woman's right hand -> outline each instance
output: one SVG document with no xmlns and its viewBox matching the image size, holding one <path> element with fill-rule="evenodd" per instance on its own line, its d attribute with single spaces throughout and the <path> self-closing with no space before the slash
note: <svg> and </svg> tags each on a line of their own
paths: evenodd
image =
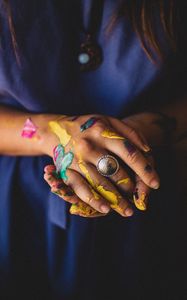
<svg viewBox="0 0 187 300">
<path fill-rule="evenodd" d="M 144 209 L 146 205 L 147 196 L 149 192 L 150 188 L 158 188 L 159 184 L 159 178 L 150 161 L 143 153 L 149 150 L 149 148 L 139 135 L 121 121 L 110 117 L 98 115 L 86 115 L 88 116 L 70 117 L 62 117 L 50 120 L 49 124 L 50 130 L 48 137 L 48 145 L 51 138 L 53 141 L 53 146 L 62 145 L 62 149 L 61 154 L 58 150 L 53 158 L 59 172 L 61 167 L 61 175 L 65 185 L 70 187 L 74 192 L 77 198 L 77 203 L 80 201 L 85 203 L 101 214 L 105 214 L 109 212 L 111 208 L 123 216 L 131 216 L 133 212 L 129 199 L 133 197 L 133 192 L 137 186 L 141 192 L 140 198 L 143 194 Z M 104 155 L 113 155 L 119 161 L 120 167 L 118 172 L 109 178 L 101 175 L 98 171 L 96 167 L 98 160 Z M 126 166 L 131 169 L 135 175 L 131 177 L 126 170 Z M 52 157 L 52 147 L 48 152 Z"/>
</svg>

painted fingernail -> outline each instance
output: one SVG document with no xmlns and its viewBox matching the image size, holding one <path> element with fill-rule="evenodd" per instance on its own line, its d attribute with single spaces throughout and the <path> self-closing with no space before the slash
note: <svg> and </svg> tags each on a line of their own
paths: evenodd
<svg viewBox="0 0 187 300">
<path fill-rule="evenodd" d="M 110 207 L 108 207 L 108 206 L 103 204 L 103 206 L 102 204 L 100 208 L 103 213 L 108 213 L 110 211 Z"/>
<path fill-rule="evenodd" d="M 63 195 L 66 196 L 71 197 L 75 195 L 75 193 L 71 190 L 66 190 L 65 194 Z"/>
<path fill-rule="evenodd" d="M 51 190 L 52 193 L 56 195 L 61 196 L 61 194 L 60 190 L 53 190 L 55 191 Z"/>
<path fill-rule="evenodd" d="M 133 214 L 133 210 L 131 208 L 127 208 L 125 211 L 126 216 L 132 216 Z"/>
<path fill-rule="evenodd" d="M 143 145 L 145 153 L 146 152 L 148 152 L 152 149 L 146 144 Z"/>
<path fill-rule="evenodd" d="M 64 183 L 60 183 L 56 185 L 56 187 L 57 189 L 61 189 L 65 187 L 65 184 Z"/>
<path fill-rule="evenodd" d="M 150 184 L 152 188 L 157 189 L 160 187 L 160 183 L 156 180 L 154 178 L 151 182 L 151 184 Z"/>
</svg>

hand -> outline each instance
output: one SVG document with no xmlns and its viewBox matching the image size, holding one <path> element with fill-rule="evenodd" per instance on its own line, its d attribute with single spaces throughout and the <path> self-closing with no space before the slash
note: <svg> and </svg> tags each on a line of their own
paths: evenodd
<svg viewBox="0 0 187 300">
<path fill-rule="evenodd" d="M 106 214 L 98 212 L 98 211 L 93 208 L 88 204 L 84 202 L 75 194 L 73 190 L 64 183 L 62 179 L 58 178 L 56 171 L 56 167 L 53 165 L 47 165 L 44 170 L 45 174 L 44 173 L 44 178 L 51 188 L 51 192 L 57 195 L 64 200 L 72 204 L 70 208 L 70 213 L 84 217 L 94 217 L 105 216 Z"/>
<path fill-rule="evenodd" d="M 150 163 L 150 159 L 146 158 L 141 151 L 148 151 L 149 148 L 138 134 L 128 126 L 119 120 L 109 117 L 91 115 L 87 116 L 81 116 L 77 118 L 64 117 L 49 123 L 54 139 L 54 133 L 59 139 L 58 143 L 63 145 L 66 158 L 70 160 L 68 168 L 64 170 L 64 175 L 65 183 L 70 186 L 83 202 L 87 203 L 96 210 L 102 213 L 107 213 L 111 207 L 124 216 L 132 215 L 132 211 L 128 199 L 124 195 L 134 190 L 134 183 L 132 179 L 127 173 L 124 167 L 126 163 L 136 174 L 137 185 L 145 186 L 147 185 L 154 188 L 158 188 L 159 184 L 158 176 Z M 119 158 L 120 164 L 120 168 L 116 175 L 112 176 L 109 180 L 98 173 L 95 167 L 99 158 L 109 153 Z"/>
</svg>

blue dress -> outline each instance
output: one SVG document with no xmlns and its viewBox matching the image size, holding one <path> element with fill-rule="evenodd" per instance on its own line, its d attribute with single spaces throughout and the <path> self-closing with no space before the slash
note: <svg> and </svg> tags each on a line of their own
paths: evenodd
<svg viewBox="0 0 187 300">
<path fill-rule="evenodd" d="M 159 159 L 161 179 L 164 183 L 160 190 L 151 194 L 149 212 L 143 213 L 137 210 L 132 218 L 127 219 L 113 213 L 104 218 L 88 219 L 68 214 L 69 205 L 50 192 L 50 188 L 43 179 L 44 166 L 52 162 L 48 156 L 34 157 L 18 157 L 0 156 L 0 299 L 35 299 L 68 300 L 133 299 L 137 300 L 152 299 L 185 299 L 184 286 L 184 277 L 180 274 L 185 263 L 185 244 L 178 234 L 181 229 L 182 221 L 176 213 L 176 191 L 170 187 L 176 178 L 170 176 L 168 167 L 170 162 L 168 155 L 161 154 Z M 105 29 L 116 6 L 115 1 L 109 0 L 105 1 L 101 25 L 98 38 L 104 53 L 104 61 L 98 69 L 92 72 L 80 73 L 77 57 L 82 37 L 81 32 L 81 21 L 86 25 L 90 1 L 33 0 L 26 2 L 22 0 L 15 0 L 11 2 L 21 64 L 21 68 L 17 64 L 12 46 L 11 39 L 5 14 L 1 6 L 0 94 L 0 103 L 32 113 L 59 113 L 73 115 L 92 113 L 98 113 L 120 117 L 144 109 L 148 109 L 159 99 L 169 99 L 170 82 L 162 66 L 153 64 L 145 55 L 136 36 L 127 20 L 120 20 L 108 40 L 105 35 Z M 181 298 L 178 296 L 182 289 Z"/>
</svg>

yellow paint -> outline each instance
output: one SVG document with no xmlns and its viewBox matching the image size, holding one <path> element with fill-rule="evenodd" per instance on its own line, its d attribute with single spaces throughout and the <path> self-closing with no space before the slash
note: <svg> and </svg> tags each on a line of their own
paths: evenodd
<svg viewBox="0 0 187 300">
<path fill-rule="evenodd" d="M 80 202 L 76 204 L 72 204 L 70 208 L 70 213 L 73 214 L 79 214 L 86 217 L 92 216 L 96 214 L 98 214 L 98 210 L 97 212 L 96 210 L 85 203 L 84 202 Z"/>
<path fill-rule="evenodd" d="M 107 200 L 113 205 L 118 205 L 118 203 L 119 195 L 118 197 L 115 193 L 104 189 L 104 187 L 100 185 L 101 186 L 97 186 L 96 188 L 99 193 Z"/>
<path fill-rule="evenodd" d="M 81 159 L 80 158 L 78 165 L 79 163 L 79 167 L 82 172 L 85 176 L 88 182 L 93 188 L 91 188 L 91 189 L 90 189 L 96 200 L 99 200 L 100 198 L 98 194 L 94 189 L 96 186 L 87 169 L 83 163 Z"/>
<path fill-rule="evenodd" d="M 91 189 L 91 191 L 93 195 L 96 200 L 99 200 L 100 198 L 99 194 L 93 189 Z"/>
<path fill-rule="evenodd" d="M 87 169 L 83 163 L 84 162 L 78 162 L 79 167 L 82 172 L 85 176 L 87 180 L 92 187 L 95 187 L 95 185 Z"/>
<path fill-rule="evenodd" d="M 91 190 L 94 195 L 95 199 L 99 200 L 100 198 L 98 194 L 94 191 L 96 190 L 98 191 L 100 195 L 101 195 L 108 201 L 117 209 L 119 200 L 121 197 L 120 195 L 116 195 L 114 192 L 106 190 L 103 186 L 99 185 L 96 182 L 95 184 L 89 173 L 82 160 L 81 156 L 79 154 L 79 161 L 78 163 L 80 168 L 82 172 L 85 176 L 90 185 L 94 188 Z"/>
<path fill-rule="evenodd" d="M 111 205 L 112 210 L 113 209 L 123 216 L 125 215 L 124 211 L 123 207 L 122 209 L 119 205 Z"/>
<path fill-rule="evenodd" d="M 48 123 L 50 128 L 57 136 L 60 140 L 60 143 L 65 147 L 69 142 L 71 138 L 71 137 L 64 128 L 63 129 L 57 121 L 51 121 Z"/>
<path fill-rule="evenodd" d="M 125 138 L 121 136 L 118 136 L 116 133 L 109 130 L 106 130 L 102 132 L 101 135 L 102 136 L 106 138 L 115 139 L 119 139 L 124 140 Z"/>
<path fill-rule="evenodd" d="M 137 201 L 136 198 L 137 197 L 133 196 L 134 203 L 135 205 L 138 209 L 143 211 L 146 210 L 147 206 L 146 208 L 145 198 L 146 200 L 146 195 L 143 191 L 141 195 L 141 196 Z"/>
<path fill-rule="evenodd" d="M 125 184 L 129 183 L 130 179 L 131 178 L 126 178 L 121 180 L 120 180 L 116 183 L 119 185 L 124 183 Z"/>
</svg>

